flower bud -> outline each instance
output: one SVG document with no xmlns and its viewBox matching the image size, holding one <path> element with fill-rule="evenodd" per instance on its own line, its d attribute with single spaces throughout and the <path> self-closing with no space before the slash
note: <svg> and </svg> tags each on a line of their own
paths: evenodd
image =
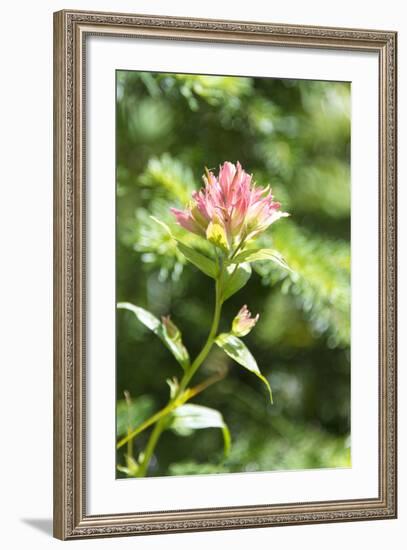
<svg viewBox="0 0 407 550">
<path fill-rule="evenodd" d="M 161 319 L 167 334 L 170 339 L 175 341 L 180 340 L 181 334 L 178 328 L 172 321 L 169 315 L 165 316 L 164 315 Z"/>
<path fill-rule="evenodd" d="M 251 317 L 251 314 L 246 305 L 244 305 L 240 310 L 234 319 L 232 323 L 232 333 L 236 336 L 240 337 L 245 336 L 249 333 L 256 324 L 259 318 L 259 313 L 255 317 Z"/>
</svg>

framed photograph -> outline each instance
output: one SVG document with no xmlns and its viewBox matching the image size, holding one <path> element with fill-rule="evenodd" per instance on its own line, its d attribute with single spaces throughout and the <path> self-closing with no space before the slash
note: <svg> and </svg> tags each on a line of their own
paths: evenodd
<svg viewBox="0 0 407 550">
<path fill-rule="evenodd" d="M 54 14 L 54 536 L 64 539 L 396 518 L 396 32 L 72 11 Z"/>
</svg>

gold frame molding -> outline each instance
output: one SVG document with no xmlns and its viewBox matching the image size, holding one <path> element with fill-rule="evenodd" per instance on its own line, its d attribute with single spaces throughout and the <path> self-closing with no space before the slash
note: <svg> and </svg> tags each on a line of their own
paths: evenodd
<svg viewBox="0 0 407 550">
<path fill-rule="evenodd" d="M 395 518 L 397 513 L 396 384 L 396 150 L 396 32 L 365 30 L 157 16 L 90 12 L 65 10 L 54 13 L 54 451 L 54 536 L 61 539 L 261 527 L 298 524 Z M 379 320 L 379 472 L 379 494 L 377 498 L 367 499 L 251 506 L 95 516 L 86 515 L 85 426 L 85 348 L 86 344 L 85 247 L 85 213 L 86 209 L 85 168 L 84 86 L 86 37 L 93 34 L 166 39 L 289 46 L 293 47 L 367 51 L 377 53 L 379 62 L 379 190 L 378 205 L 379 227 Z"/>
</svg>

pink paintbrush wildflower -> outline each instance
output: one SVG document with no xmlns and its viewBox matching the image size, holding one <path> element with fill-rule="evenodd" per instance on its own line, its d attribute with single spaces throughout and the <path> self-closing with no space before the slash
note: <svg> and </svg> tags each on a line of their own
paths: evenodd
<svg viewBox="0 0 407 550">
<path fill-rule="evenodd" d="M 280 211 L 280 203 L 274 201 L 270 187 L 258 187 L 252 180 L 252 176 L 246 173 L 239 163 L 224 162 L 219 170 L 218 178 L 208 169 L 203 177 L 204 187 L 192 195 L 192 199 L 187 210 L 171 209 L 177 220 L 178 224 L 187 230 L 205 238 L 227 251 L 231 250 L 266 230 L 271 224 L 280 218 L 289 215 Z"/>
</svg>

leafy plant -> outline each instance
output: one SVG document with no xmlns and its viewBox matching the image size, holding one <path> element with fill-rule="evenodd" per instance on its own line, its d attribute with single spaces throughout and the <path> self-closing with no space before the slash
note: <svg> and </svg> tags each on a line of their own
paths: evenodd
<svg viewBox="0 0 407 550">
<path fill-rule="evenodd" d="M 205 187 L 195 194 L 187 210 L 171 209 L 180 226 L 210 243 L 212 254 L 208 256 L 178 239 L 164 222 L 153 218 L 175 243 L 176 247 L 186 259 L 203 273 L 215 281 L 215 304 L 212 322 L 206 342 L 192 362 L 182 339 L 181 331 L 167 315 L 160 320 L 147 310 L 130 303 L 119 303 L 117 307 L 132 312 L 140 323 L 157 335 L 172 354 L 183 370 L 183 374 L 179 381 L 175 378 L 169 380 L 170 398 L 166 406 L 132 429 L 130 419 L 132 406 L 128 404 L 129 421 L 126 435 L 118 441 L 117 446 L 131 445 L 131 441 L 147 429 L 154 426 L 144 449 L 136 460 L 129 447 L 126 457 L 127 465 L 119 467 L 120 471 L 130 476 L 142 477 L 147 475 L 150 462 L 162 432 L 166 430 L 171 430 L 181 435 L 189 435 L 193 430 L 207 428 L 220 428 L 223 432 L 225 456 L 230 450 L 230 432 L 220 412 L 211 408 L 185 403 L 219 379 L 215 376 L 196 386 L 190 387 L 191 381 L 215 344 L 242 367 L 257 376 L 267 388 L 272 403 L 272 394 L 269 382 L 261 372 L 253 356 L 241 338 L 249 334 L 257 322 L 259 316 L 252 318 L 247 306 L 243 306 L 233 320 L 230 332 L 218 333 L 223 303 L 240 290 L 248 281 L 252 272 L 250 264 L 259 260 L 273 261 L 280 267 L 288 267 L 280 254 L 272 249 L 256 249 L 252 247 L 253 240 L 278 219 L 287 215 L 280 210 L 280 204 L 275 202 L 269 188 L 255 187 L 252 178 L 239 166 L 226 161 L 221 168 L 218 177 L 206 169 Z"/>
<path fill-rule="evenodd" d="M 216 279 L 206 275 L 181 252 L 177 241 L 213 260 L 213 244 L 173 223 L 170 207 L 182 209 L 198 187 L 202 166 L 217 167 L 221 158 L 238 158 L 253 171 L 258 182 L 270 182 L 276 195 L 292 216 L 257 237 L 250 249 L 270 249 L 281 253 L 293 271 L 284 269 L 274 261 L 259 259 L 243 267 L 240 263 L 233 280 L 243 285 L 223 302 L 219 333 L 230 333 L 228 322 L 245 302 L 255 311 L 261 311 L 261 321 L 251 333 L 241 338 L 273 388 L 274 405 L 270 408 L 268 399 L 259 399 L 259 379 L 236 362 L 215 344 L 193 380 L 196 386 L 209 377 L 223 381 L 193 398 L 193 403 L 220 410 L 229 427 L 234 442 L 226 459 L 222 450 L 220 428 L 193 430 L 188 437 L 177 437 L 171 429 L 164 430 L 150 462 L 148 475 L 180 475 L 236 471 L 317 468 L 349 465 L 350 394 L 350 83 L 286 79 L 169 74 L 117 71 L 117 301 L 140 305 L 159 319 L 169 311 L 182 329 L 182 339 L 192 362 L 200 350 L 212 313 L 208 302 Z M 124 390 L 130 390 L 134 407 L 143 409 L 144 398 L 150 403 L 149 412 L 130 422 L 130 431 L 141 425 L 156 411 L 163 409 L 169 400 L 165 379 L 174 386 L 174 373 L 180 378 L 185 373 L 170 351 L 132 312 L 120 310 L 117 315 L 117 406 L 125 410 Z M 154 425 L 150 426 L 117 451 L 117 463 L 125 466 L 129 448 L 138 463 Z M 171 236 L 152 216 L 171 227 Z M 128 476 L 119 470 L 118 477 Z M 126 416 L 120 416 L 126 427 Z"/>
</svg>

